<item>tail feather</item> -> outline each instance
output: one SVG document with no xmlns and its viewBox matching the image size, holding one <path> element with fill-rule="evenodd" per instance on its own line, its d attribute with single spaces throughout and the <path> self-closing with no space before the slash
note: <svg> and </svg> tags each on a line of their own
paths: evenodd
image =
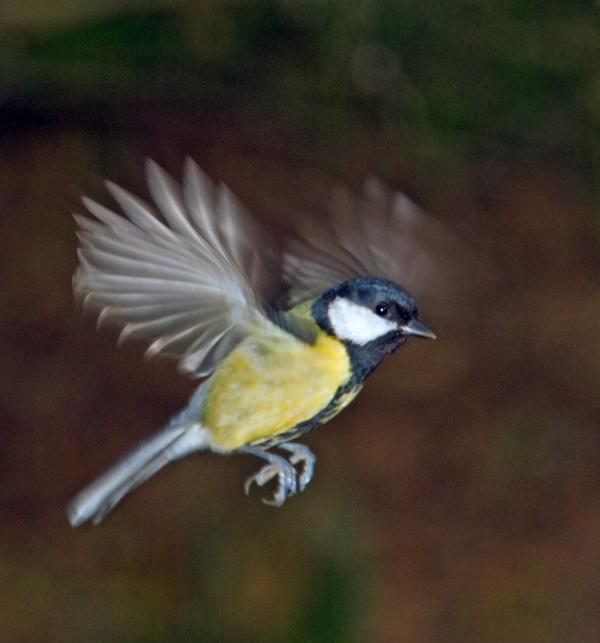
<svg viewBox="0 0 600 643">
<path fill-rule="evenodd" d="M 177 423 L 172 423 L 145 441 L 118 462 L 104 474 L 78 494 L 69 505 L 67 513 L 71 526 L 76 527 L 90 520 L 95 524 L 99 523 L 122 498 L 157 472 L 170 462 L 192 453 L 204 450 L 208 447 L 208 431 L 197 423 L 184 425 Z"/>
</svg>

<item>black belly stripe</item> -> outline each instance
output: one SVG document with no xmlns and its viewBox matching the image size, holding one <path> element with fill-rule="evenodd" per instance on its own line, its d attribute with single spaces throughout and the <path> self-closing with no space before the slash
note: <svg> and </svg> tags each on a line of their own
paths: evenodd
<svg viewBox="0 0 600 643">
<path fill-rule="evenodd" d="M 353 377 L 349 382 L 339 387 L 328 405 L 310 419 L 300 423 L 288 430 L 253 443 L 253 445 L 268 449 L 282 443 L 291 441 L 306 433 L 312 429 L 325 423 L 339 412 L 346 395 L 353 392 L 357 392 L 361 389 L 361 384 L 356 382 Z"/>
</svg>

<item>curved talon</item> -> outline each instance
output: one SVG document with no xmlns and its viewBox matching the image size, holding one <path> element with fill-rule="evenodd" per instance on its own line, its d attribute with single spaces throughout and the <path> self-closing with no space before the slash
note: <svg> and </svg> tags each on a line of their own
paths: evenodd
<svg viewBox="0 0 600 643">
<path fill-rule="evenodd" d="M 261 468 L 258 472 L 248 477 L 244 484 L 244 490 L 247 496 L 249 495 L 252 484 L 255 483 L 261 487 L 263 486 L 273 478 L 278 475 L 279 471 L 277 466 L 272 464 L 267 464 Z"/>
<path fill-rule="evenodd" d="M 259 455 L 270 461 L 256 473 L 246 479 L 244 487 L 246 493 L 248 495 L 253 482 L 262 487 L 277 476 L 277 486 L 272 499 L 263 498 L 263 503 L 275 506 L 281 506 L 285 501 L 287 497 L 296 493 L 298 489 L 297 476 L 296 470 L 288 461 L 281 457 L 264 451 L 257 452 L 251 451 L 255 455 Z"/>
<path fill-rule="evenodd" d="M 314 474 L 315 465 L 316 461 L 316 457 L 308 447 L 302 444 L 296 443 L 285 443 L 278 445 L 280 449 L 288 451 L 292 454 L 288 461 L 293 465 L 301 464 L 301 471 L 298 477 L 298 490 L 302 492 L 311 480 Z"/>
</svg>

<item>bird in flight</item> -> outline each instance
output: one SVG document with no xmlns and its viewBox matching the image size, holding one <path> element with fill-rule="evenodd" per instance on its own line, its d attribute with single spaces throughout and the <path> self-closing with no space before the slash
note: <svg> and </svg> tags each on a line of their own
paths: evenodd
<svg viewBox="0 0 600 643">
<path fill-rule="evenodd" d="M 100 522 L 123 497 L 169 463 L 190 454 L 205 451 L 249 454 L 266 461 L 260 470 L 246 480 L 245 490 L 275 481 L 274 494 L 263 501 L 276 506 L 306 488 L 313 475 L 316 458 L 307 446 L 295 441 L 307 431 L 330 420 L 353 400 L 367 379 L 383 359 L 412 338 L 435 339 L 434 333 L 421 321 L 415 298 L 439 293 L 452 274 L 442 267 L 444 251 L 436 252 L 437 241 L 449 237 L 442 227 L 401 192 L 392 192 L 376 179 L 367 180 L 359 197 L 341 188 L 334 189 L 328 214 L 278 248 L 225 185 L 216 185 L 188 158 L 181 186 L 152 160 L 147 162 L 147 181 L 154 205 L 149 205 L 111 182 L 106 184 L 121 214 L 84 197 L 87 215 L 74 215 L 79 227 L 79 266 L 73 279 L 76 296 L 98 315 L 98 323 L 110 322 L 121 329 L 119 340 L 139 339 L 147 343 L 146 357 L 173 357 L 184 375 L 202 380 L 185 407 L 164 426 L 77 495 L 68 506 L 68 517 L 72 526 Z"/>
</svg>

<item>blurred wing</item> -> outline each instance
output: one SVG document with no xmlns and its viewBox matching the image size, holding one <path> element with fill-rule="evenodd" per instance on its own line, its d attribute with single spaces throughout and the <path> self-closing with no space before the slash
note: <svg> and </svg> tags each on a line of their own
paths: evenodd
<svg viewBox="0 0 600 643">
<path fill-rule="evenodd" d="M 461 281 L 461 276 L 468 253 L 460 241 L 401 192 L 392 192 L 378 180 L 371 178 L 366 181 L 362 194 L 358 199 L 342 187 L 333 191 L 328 218 L 314 225 L 298 239 L 292 241 L 284 257 L 284 277 L 290 288 L 289 304 L 293 305 L 318 295 L 340 282 L 359 276 L 379 276 L 395 282 L 420 301 L 424 299 L 439 300 L 440 295 L 448 296 Z"/>
<path fill-rule="evenodd" d="M 270 255 L 264 236 L 230 191 L 222 184 L 216 187 L 189 158 L 185 165 L 183 189 L 153 161 L 147 161 L 147 179 L 151 194 L 160 216 L 148 205 L 109 181 L 107 187 L 125 215 L 120 215 L 87 198 L 82 201 L 95 219 L 76 215 L 81 246 L 79 250 L 80 265 L 74 277 L 74 291 L 84 298 L 84 304 L 99 312 L 98 324 L 108 320 L 122 328 L 119 339 L 140 338 L 149 342 L 146 357 L 167 356 L 179 359 L 180 370 L 195 377 L 208 375 L 220 360 L 242 339 L 251 325 L 271 325 L 262 303 L 270 298 L 271 275 L 279 275 L 279 270 L 269 270 Z"/>
</svg>

